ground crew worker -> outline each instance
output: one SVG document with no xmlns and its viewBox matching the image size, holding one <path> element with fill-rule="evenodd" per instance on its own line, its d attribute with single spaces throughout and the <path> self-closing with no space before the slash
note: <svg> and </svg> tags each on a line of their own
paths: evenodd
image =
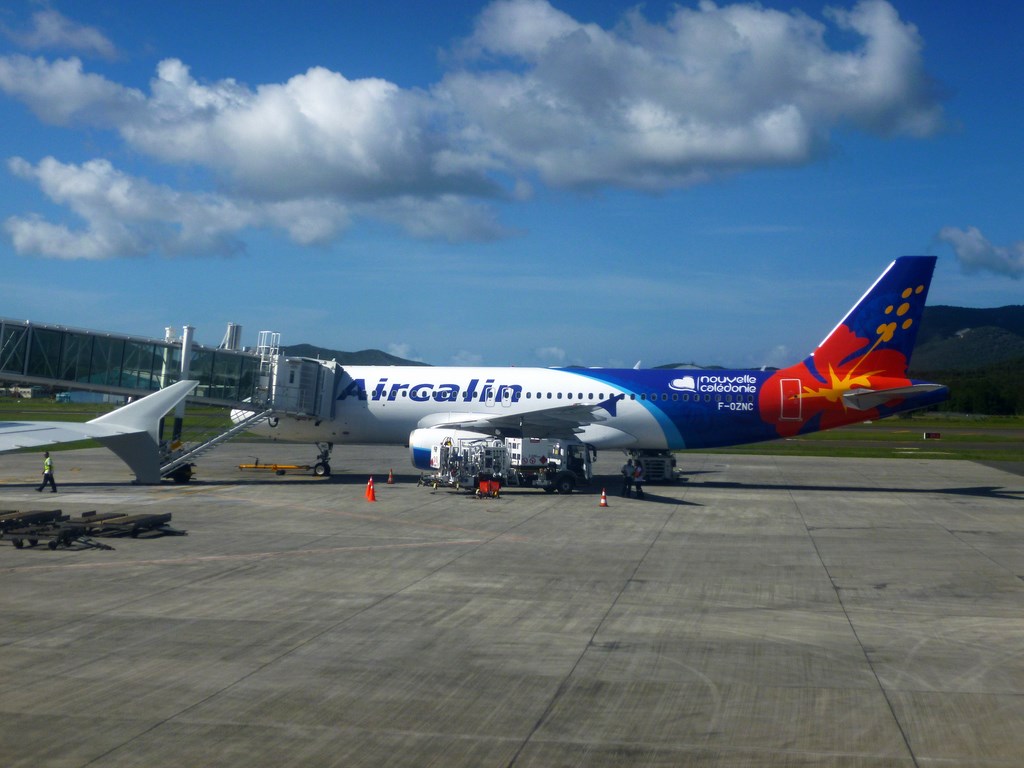
<svg viewBox="0 0 1024 768">
<path fill-rule="evenodd" d="M 643 485 L 645 478 L 644 468 L 641 462 L 638 460 L 636 464 L 633 477 L 633 481 L 636 492 L 636 498 L 640 499 L 644 499 Z"/>
<path fill-rule="evenodd" d="M 634 471 L 632 459 L 630 459 L 622 466 L 621 471 L 623 478 L 622 496 L 628 498 L 633 484 L 633 477 Z"/>
<path fill-rule="evenodd" d="M 42 483 L 35 489 L 40 493 L 48 483 L 51 487 L 51 492 L 56 493 L 57 489 L 53 473 L 53 462 L 50 456 L 49 452 L 44 452 L 43 475 Z"/>
</svg>

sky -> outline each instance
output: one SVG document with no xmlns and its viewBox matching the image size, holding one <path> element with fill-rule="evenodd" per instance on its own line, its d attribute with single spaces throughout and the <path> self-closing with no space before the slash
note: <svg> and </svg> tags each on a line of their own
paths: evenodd
<svg viewBox="0 0 1024 768">
<path fill-rule="evenodd" d="M 194 326 L 197 342 L 216 345 L 229 322 L 243 325 L 243 344 L 255 345 L 259 330 L 279 332 L 283 345 L 305 343 L 348 351 L 376 349 L 433 365 L 651 366 L 683 362 L 744 367 L 794 363 L 812 350 L 894 258 L 908 253 L 939 256 L 928 303 L 985 308 L 1024 303 L 1024 129 L 1024 53 L 1014 32 L 1024 26 L 1024 4 L 918 0 L 736 3 L 588 0 L 216 2 L 142 3 L 12 0 L 0 8 L 0 317 L 160 338 L 166 327 Z"/>
</svg>

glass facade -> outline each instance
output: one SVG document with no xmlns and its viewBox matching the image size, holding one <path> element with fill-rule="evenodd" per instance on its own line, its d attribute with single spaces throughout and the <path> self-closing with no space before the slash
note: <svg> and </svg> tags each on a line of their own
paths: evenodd
<svg viewBox="0 0 1024 768">
<path fill-rule="evenodd" d="M 111 386 L 120 386 L 122 382 L 125 340 L 120 338 L 100 337 L 95 337 L 90 360 L 90 367 L 88 375 L 88 380 L 93 383 Z"/>
<path fill-rule="evenodd" d="M 60 331 L 37 328 L 31 328 L 29 336 L 29 352 L 26 372 L 29 376 L 52 379 L 59 379 L 60 359 L 62 340 L 64 334 Z"/>
<path fill-rule="evenodd" d="M 25 369 L 27 354 L 28 328 L 24 326 L 8 326 L 4 324 L 0 330 L 0 372 L 7 371 L 15 373 L 23 373 Z"/>
<path fill-rule="evenodd" d="M 154 391 L 181 379 L 182 342 L 144 339 L 17 321 L 0 319 L 0 380 L 26 380 L 70 388 L 77 384 L 83 388 L 101 391 Z M 192 344 L 189 377 L 199 381 L 195 394 L 199 398 L 235 403 L 251 397 L 258 378 L 259 358 L 251 353 L 213 348 Z"/>
<path fill-rule="evenodd" d="M 58 378 L 71 381 L 80 381 L 80 375 L 87 376 L 91 370 L 90 363 L 94 338 L 84 333 L 77 333 L 69 332 L 64 334 L 61 346 L 61 357 L 60 374 Z"/>
</svg>

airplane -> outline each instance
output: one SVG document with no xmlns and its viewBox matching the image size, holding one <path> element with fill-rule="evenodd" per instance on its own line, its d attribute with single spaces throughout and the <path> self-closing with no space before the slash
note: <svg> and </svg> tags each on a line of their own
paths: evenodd
<svg viewBox="0 0 1024 768">
<path fill-rule="evenodd" d="M 159 420 L 192 392 L 199 382 L 191 380 L 182 380 L 85 423 L 53 421 L 32 421 L 0 422 L 0 453 L 93 439 L 110 449 L 134 471 L 137 483 L 152 484 L 160 483 Z"/>
<path fill-rule="evenodd" d="M 337 367 L 332 417 L 315 419 L 276 412 L 251 431 L 280 442 L 314 442 L 321 451 L 315 473 L 328 475 L 331 449 L 340 443 L 409 445 L 414 467 L 429 470 L 431 449 L 442 436 L 558 438 L 580 441 L 597 449 L 675 450 L 723 447 L 796 436 L 884 417 L 940 403 L 949 397 L 945 385 L 909 379 L 907 371 L 936 261 L 935 256 L 904 256 L 895 260 L 805 360 L 780 370 L 750 370 L 375 366 Z M 236 410 L 231 417 L 238 421 L 250 413 Z"/>
</svg>

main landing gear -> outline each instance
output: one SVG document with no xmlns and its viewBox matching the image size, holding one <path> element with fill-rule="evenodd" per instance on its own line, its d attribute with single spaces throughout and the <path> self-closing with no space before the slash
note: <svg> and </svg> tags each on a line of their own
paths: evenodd
<svg viewBox="0 0 1024 768">
<path fill-rule="evenodd" d="M 333 449 L 333 443 L 327 442 L 317 442 L 316 445 L 319 451 L 316 463 L 313 468 L 313 472 L 315 476 L 322 477 L 330 476 L 331 472 L 330 461 L 331 453 Z"/>
</svg>

